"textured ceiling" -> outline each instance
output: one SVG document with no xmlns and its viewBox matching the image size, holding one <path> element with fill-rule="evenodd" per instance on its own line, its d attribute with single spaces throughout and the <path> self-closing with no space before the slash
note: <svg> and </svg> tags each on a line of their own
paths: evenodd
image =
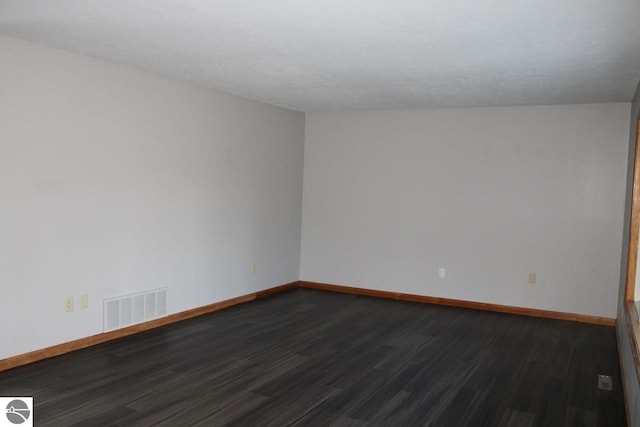
<svg viewBox="0 0 640 427">
<path fill-rule="evenodd" d="M 334 110 L 622 102 L 630 101 L 640 75 L 640 1 L 636 0 L 394 0 L 187 0 L 183 1 L 155 0 L 0 0 L 0 33 L 116 62 L 271 104 L 306 112 Z"/>
</svg>

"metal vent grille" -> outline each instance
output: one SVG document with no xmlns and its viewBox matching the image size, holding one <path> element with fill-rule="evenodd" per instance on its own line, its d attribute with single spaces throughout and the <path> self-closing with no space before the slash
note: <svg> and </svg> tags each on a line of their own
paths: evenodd
<svg viewBox="0 0 640 427">
<path fill-rule="evenodd" d="M 607 375 L 601 375 L 598 375 L 598 388 L 602 390 L 612 391 L 612 377 Z"/>
<path fill-rule="evenodd" d="M 107 332 L 162 317 L 167 314 L 166 296 L 167 292 L 166 288 L 162 288 L 144 292 L 122 296 L 106 299 L 103 302 L 103 331 Z"/>
</svg>

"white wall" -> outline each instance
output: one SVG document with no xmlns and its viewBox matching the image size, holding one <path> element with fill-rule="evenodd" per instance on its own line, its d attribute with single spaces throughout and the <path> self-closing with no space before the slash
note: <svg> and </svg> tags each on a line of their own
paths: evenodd
<svg viewBox="0 0 640 427">
<path fill-rule="evenodd" d="M 640 427 L 640 386 L 633 358 L 632 343 L 630 339 L 624 307 L 628 253 L 632 193 L 635 156 L 636 134 L 637 119 L 640 112 L 640 83 L 639 83 L 633 100 L 630 117 L 630 128 L 628 144 L 628 161 L 626 187 L 626 205 L 622 247 L 621 268 L 619 283 L 617 330 L 619 354 L 625 389 L 625 397 L 629 411 L 630 427 Z M 640 296 L 636 290 L 636 298 Z"/>
<path fill-rule="evenodd" d="M 319 282 L 615 318 L 623 221 L 630 104 L 560 106 L 318 113 L 306 117 L 301 279 Z M 537 272 L 538 284 L 528 285 L 528 272 Z M 446 279 L 437 279 L 439 266 L 446 267 Z"/>
<path fill-rule="evenodd" d="M 2 340 L 0 359 L 102 332 L 102 298 L 167 286 L 169 313 L 173 313 L 297 280 L 299 276 L 299 257 L 304 125 L 304 115 L 147 74 L 132 69 L 0 36 L 0 320 Z M 65 314 L 63 304 L 65 296 L 75 296 L 76 310 Z M 78 295 L 89 293 L 89 309 L 78 310 Z M 257 274 L 251 274 L 251 262 L 257 262 Z"/>
</svg>

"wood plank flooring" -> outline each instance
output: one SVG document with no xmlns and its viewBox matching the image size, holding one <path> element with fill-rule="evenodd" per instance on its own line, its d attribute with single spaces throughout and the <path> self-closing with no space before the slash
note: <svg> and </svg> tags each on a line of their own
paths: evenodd
<svg viewBox="0 0 640 427">
<path fill-rule="evenodd" d="M 36 426 L 450 426 L 625 426 L 625 414 L 614 329 L 609 327 L 302 289 L 295 290 L 0 373 L 0 396 L 34 395 Z M 597 389 L 597 374 L 612 375 L 614 391 Z"/>
</svg>

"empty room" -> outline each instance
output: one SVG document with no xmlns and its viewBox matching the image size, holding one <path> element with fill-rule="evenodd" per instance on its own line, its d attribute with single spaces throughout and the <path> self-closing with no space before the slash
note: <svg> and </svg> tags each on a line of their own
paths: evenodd
<svg viewBox="0 0 640 427">
<path fill-rule="evenodd" d="M 640 2 L 583 0 L 519 2 L 335 0 L 313 2 L 238 0 L 141 1 L 0 0 L 0 426 L 640 426 L 640 278 L 636 279 L 640 215 Z"/>
</svg>

